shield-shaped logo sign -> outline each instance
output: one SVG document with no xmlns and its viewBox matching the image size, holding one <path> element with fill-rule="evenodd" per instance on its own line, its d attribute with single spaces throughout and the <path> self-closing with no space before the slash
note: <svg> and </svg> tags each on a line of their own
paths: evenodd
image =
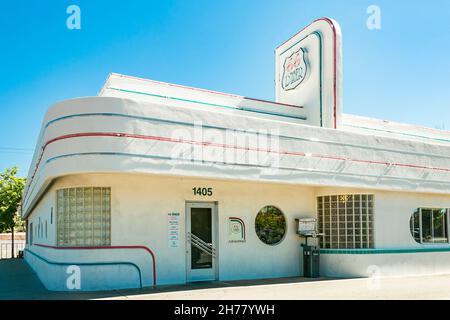
<svg viewBox="0 0 450 320">
<path fill-rule="evenodd" d="M 282 87 L 285 91 L 290 90 L 297 88 L 296 87 L 304 81 L 307 71 L 307 67 L 304 48 L 299 48 L 299 49 L 286 58 L 283 67 L 282 83 Z"/>
</svg>

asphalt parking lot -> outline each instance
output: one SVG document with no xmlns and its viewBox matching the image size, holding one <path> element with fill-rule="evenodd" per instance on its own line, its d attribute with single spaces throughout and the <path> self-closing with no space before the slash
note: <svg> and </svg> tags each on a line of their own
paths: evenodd
<svg viewBox="0 0 450 320">
<path fill-rule="evenodd" d="M 225 300 L 229 299 L 238 300 L 265 300 L 269 299 L 278 300 L 381 300 L 435 300 L 450 299 L 450 275 L 437 275 L 431 276 L 392 278 L 386 278 L 377 280 L 371 279 L 349 279 L 271 284 L 260 285 L 256 284 L 249 286 L 234 286 L 223 288 L 216 288 L 196 290 L 186 290 L 174 292 L 167 292 L 150 294 L 130 295 L 119 299 L 130 299 L 187 300 Z"/>
<path fill-rule="evenodd" d="M 201 296 L 205 290 L 246 287 L 283 284 L 288 283 L 292 283 L 324 281 L 329 279 L 309 279 L 301 277 L 273 279 L 233 281 L 226 282 L 222 281 L 192 283 L 184 285 L 178 285 L 162 286 L 139 289 L 120 290 L 96 292 L 82 292 L 78 291 L 68 292 L 53 292 L 46 289 L 33 271 L 23 259 L 0 259 L 0 300 L 64 300 L 97 299 L 140 299 L 139 296 L 143 299 L 176 299 L 178 291 L 183 298 L 186 291 L 191 292 L 198 291 Z M 169 298 L 164 294 L 169 294 Z"/>
<path fill-rule="evenodd" d="M 287 299 L 303 300 L 334 299 L 342 300 L 355 299 L 359 300 L 400 299 L 406 300 L 415 299 L 450 299 L 450 274 L 442 275 L 369 279 L 332 279 L 324 278 L 311 280 L 302 277 L 258 280 L 226 281 L 207 282 L 173 286 L 160 286 L 156 288 L 151 288 L 97 292 L 53 292 L 46 290 L 29 266 L 22 259 L 2 259 L 0 263 L 0 300 L 10 300 L 14 299 L 27 300 L 48 300 L 110 299 L 155 300 L 220 300 L 224 299 L 243 300 Z"/>
</svg>

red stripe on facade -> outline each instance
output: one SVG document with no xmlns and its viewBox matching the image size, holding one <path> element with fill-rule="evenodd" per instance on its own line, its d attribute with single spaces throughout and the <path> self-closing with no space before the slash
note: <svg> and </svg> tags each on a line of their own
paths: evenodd
<svg viewBox="0 0 450 320">
<path fill-rule="evenodd" d="M 94 246 L 90 247 L 86 246 L 77 246 L 61 247 L 42 244 L 33 244 L 40 247 L 55 249 L 58 250 L 90 250 L 113 249 L 141 249 L 146 251 L 151 255 L 152 259 L 152 266 L 153 282 L 153 286 L 156 286 L 157 281 L 156 280 L 156 259 L 155 255 L 151 249 L 145 246 L 136 245 L 132 246 Z"/>
<path fill-rule="evenodd" d="M 352 162 L 372 164 L 377 164 L 389 166 L 406 167 L 439 171 L 450 172 L 449 168 L 432 167 L 412 164 L 394 163 L 383 161 L 379 161 L 359 159 L 350 158 L 328 155 L 324 155 L 311 153 L 288 151 L 278 151 L 267 149 L 244 147 L 240 147 L 236 145 L 230 145 L 208 142 L 196 141 L 192 140 L 176 139 L 167 137 L 155 136 L 150 136 L 134 134 L 105 132 L 88 132 L 86 133 L 80 133 L 64 135 L 57 137 L 46 142 L 42 148 L 41 154 L 30 181 L 30 186 L 32 182 L 42 159 L 44 151 L 48 145 L 57 141 L 74 138 L 87 137 L 107 137 L 130 138 L 177 143 L 185 143 L 206 146 L 226 148 L 248 151 L 275 153 L 283 155 L 287 155 L 308 157 L 333 160 L 351 161 Z M 27 198 L 28 190 L 24 197 L 24 201 Z"/>
<path fill-rule="evenodd" d="M 198 145 L 240 150 L 249 151 L 273 153 L 284 155 L 300 156 L 334 160 L 345 160 L 355 162 L 374 164 L 380 164 L 390 166 L 395 166 L 417 168 L 444 171 L 450 171 L 450 169 L 446 168 L 432 167 L 412 164 L 398 163 L 392 163 L 384 161 L 367 160 L 342 157 L 330 155 L 324 155 L 312 153 L 311 154 L 303 152 L 285 151 L 277 151 L 269 149 L 245 147 L 241 147 L 237 145 L 229 145 L 225 144 L 191 140 L 178 139 L 167 137 L 122 133 L 100 132 L 93 132 L 89 133 L 81 133 L 65 135 L 50 140 L 45 144 L 44 148 L 54 142 L 66 139 L 84 137 L 113 137 L 130 138 L 177 143 L 184 143 Z"/>
</svg>

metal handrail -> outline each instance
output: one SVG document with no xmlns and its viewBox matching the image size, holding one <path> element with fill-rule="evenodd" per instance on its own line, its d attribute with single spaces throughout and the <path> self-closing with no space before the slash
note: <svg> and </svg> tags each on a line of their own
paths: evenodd
<svg viewBox="0 0 450 320">
<path fill-rule="evenodd" d="M 40 247 L 51 249 L 62 250 L 107 250 L 116 249 L 120 250 L 125 249 L 140 249 L 144 250 L 149 253 L 152 259 L 153 284 L 154 288 L 157 284 L 156 277 L 156 257 L 153 251 L 149 247 L 141 245 L 127 245 L 105 246 L 55 246 L 35 243 L 34 245 Z"/>
<path fill-rule="evenodd" d="M 216 251 L 212 243 L 208 243 L 204 241 L 200 238 L 193 234 L 189 232 L 188 233 L 188 238 L 194 246 L 203 252 L 207 254 L 213 256 L 211 257 L 216 257 Z"/>
<path fill-rule="evenodd" d="M 208 243 L 204 241 L 199 237 L 194 234 L 190 233 L 191 238 L 203 245 L 209 247 L 209 248 L 213 248 L 212 243 Z"/>
<path fill-rule="evenodd" d="M 214 250 L 212 246 L 212 244 L 209 244 L 205 242 L 198 237 L 194 235 L 191 234 L 190 240 L 194 245 L 206 253 L 212 255 Z"/>
<path fill-rule="evenodd" d="M 56 265 L 67 266 L 74 265 L 83 266 L 83 265 L 87 266 L 108 265 L 128 265 L 132 266 L 138 271 L 140 287 L 141 289 L 143 288 L 142 279 L 142 272 L 140 268 L 134 263 L 127 261 L 121 262 L 123 261 L 113 262 L 58 262 L 50 260 L 47 259 L 30 250 L 26 248 L 25 247 L 24 251 L 34 256 L 40 260 L 48 264 L 52 265 Z"/>
<path fill-rule="evenodd" d="M 191 241 L 191 243 L 192 245 L 200 250 L 205 253 L 211 256 L 214 256 L 214 254 L 211 250 L 205 249 L 206 248 L 193 241 Z"/>
</svg>

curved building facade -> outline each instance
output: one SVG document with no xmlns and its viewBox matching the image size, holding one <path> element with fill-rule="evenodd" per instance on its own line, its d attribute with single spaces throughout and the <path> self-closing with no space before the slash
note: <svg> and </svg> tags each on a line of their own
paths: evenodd
<svg viewBox="0 0 450 320">
<path fill-rule="evenodd" d="M 450 271 L 449 209 L 450 205 L 450 132 L 342 114 L 342 71 L 341 34 L 338 24 L 330 19 L 319 19 L 276 49 L 276 78 L 277 102 L 272 102 L 115 74 L 110 75 L 98 96 L 64 101 L 53 105 L 45 116 L 30 169 L 22 207 L 22 214 L 28 225 L 25 258 L 50 290 L 96 290 L 130 288 L 208 280 L 248 279 L 298 276 L 303 274 L 301 239 L 297 233 L 296 219 L 314 218 L 316 231 L 322 235 L 313 241 L 321 247 L 321 275 L 337 277 L 365 277 L 377 272 L 380 276 L 443 273 Z"/>
</svg>

